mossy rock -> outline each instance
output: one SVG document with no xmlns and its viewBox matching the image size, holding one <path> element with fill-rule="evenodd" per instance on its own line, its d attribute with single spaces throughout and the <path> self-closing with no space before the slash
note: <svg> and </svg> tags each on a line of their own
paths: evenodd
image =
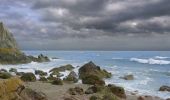
<svg viewBox="0 0 170 100">
<path fill-rule="evenodd" d="M 124 88 L 119 86 L 112 85 L 108 85 L 108 87 L 113 94 L 121 98 L 126 98 L 126 96 Z"/>
<path fill-rule="evenodd" d="M 12 75 L 10 73 L 6 72 L 0 72 L 0 78 L 3 79 L 7 79 L 12 77 Z"/>
<path fill-rule="evenodd" d="M 98 85 L 94 85 L 90 87 L 85 91 L 85 94 L 91 94 L 101 92 L 103 89 L 104 91 L 105 86 Z"/>
<path fill-rule="evenodd" d="M 46 76 L 47 76 L 47 72 L 46 72 L 39 70 L 35 70 L 35 75 Z"/>
<path fill-rule="evenodd" d="M 75 68 L 70 64 L 66 64 L 68 65 L 64 65 L 56 68 L 51 69 L 49 72 L 63 72 L 68 70 L 69 71 L 73 70 Z"/>
<path fill-rule="evenodd" d="M 105 83 L 102 79 L 95 75 L 88 75 L 90 76 L 86 76 L 82 78 L 82 83 L 84 84 L 97 85 L 105 85 Z"/>
<path fill-rule="evenodd" d="M 93 95 L 88 99 L 91 100 L 102 100 L 99 96 L 95 95 Z"/>
<path fill-rule="evenodd" d="M 25 73 L 21 76 L 21 80 L 28 82 L 31 82 L 36 81 L 36 78 L 34 74 L 32 73 Z"/>
<path fill-rule="evenodd" d="M 56 80 L 57 78 L 52 76 L 48 76 L 47 79 L 47 80 L 52 81 Z"/>
<path fill-rule="evenodd" d="M 16 68 L 12 68 L 8 70 L 10 71 L 8 72 L 12 72 L 17 73 L 17 69 Z"/>
<path fill-rule="evenodd" d="M 84 93 L 84 92 L 83 88 L 79 87 L 74 87 L 76 88 L 70 88 L 68 91 L 70 95 L 83 95 Z"/>
<path fill-rule="evenodd" d="M 109 78 L 113 75 L 105 70 L 102 70 L 99 66 L 95 65 L 91 60 L 90 62 L 82 66 L 79 70 L 79 78 L 82 78 L 90 75 L 94 75 L 97 76 L 102 79 L 103 78 Z"/>
<path fill-rule="evenodd" d="M 72 82 L 74 83 L 77 83 L 78 81 L 77 75 L 73 70 L 72 73 L 71 71 L 67 77 L 62 80 Z"/>
<path fill-rule="evenodd" d="M 48 79 L 44 77 L 40 77 L 39 81 L 43 81 L 44 82 L 48 81 Z"/>
<path fill-rule="evenodd" d="M 54 85 L 63 85 L 63 81 L 59 78 L 57 78 L 51 83 Z"/>
</svg>

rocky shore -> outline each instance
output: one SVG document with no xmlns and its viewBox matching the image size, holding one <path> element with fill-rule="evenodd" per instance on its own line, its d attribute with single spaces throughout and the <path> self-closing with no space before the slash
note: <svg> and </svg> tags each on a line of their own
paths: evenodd
<svg viewBox="0 0 170 100">
<path fill-rule="evenodd" d="M 105 78 L 109 78 L 112 77 L 112 74 L 98 66 L 91 61 L 90 61 L 79 68 L 78 73 L 78 74 L 73 71 L 75 67 L 69 64 L 58 67 L 52 68 L 49 72 L 45 72 L 40 70 L 35 70 L 35 72 L 34 73 L 28 72 L 30 73 L 18 72 L 16 68 L 12 68 L 8 71 L 4 69 L 1 69 L 0 74 L 0 79 L 1 77 L 0 84 L 0 100 L 165 100 L 158 97 L 151 96 L 147 95 L 138 95 L 137 93 L 125 91 L 124 87 L 117 86 L 113 84 L 106 84 L 104 80 Z M 161 88 L 160 86 L 160 91 L 169 91 L 169 87 L 167 86 L 162 86 Z M 128 75 L 123 77 L 126 80 L 130 80 L 134 79 L 132 75 Z M 60 73 L 65 71 L 69 71 L 70 73 L 66 76 L 63 78 L 60 78 L 64 76 Z M 39 78 L 35 78 L 38 74 Z M 169 100 L 168 97 L 167 100 Z"/>
<path fill-rule="evenodd" d="M 12 34 L 5 26 L 1 21 L 0 24 L 0 64 L 20 64 L 29 63 L 33 61 L 36 62 L 46 62 L 50 61 L 48 57 L 41 54 L 37 57 L 29 56 L 26 55 L 22 52 L 21 52 L 15 39 Z"/>
</svg>

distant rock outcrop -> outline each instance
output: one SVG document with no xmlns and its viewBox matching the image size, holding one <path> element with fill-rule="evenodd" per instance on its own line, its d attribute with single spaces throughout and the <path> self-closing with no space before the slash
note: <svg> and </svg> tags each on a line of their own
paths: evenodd
<svg viewBox="0 0 170 100">
<path fill-rule="evenodd" d="M 4 25 L 1 21 L 0 24 L 0 48 L 7 48 L 18 49 L 18 45 L 17 45 L 16 41 L 13 36 L 9 31 Z"/>
<path fill-rule="evenodd" d="M 39 62 L 44 62 L 49 61 L 48 57 L 42 55 L 42 53 L 39 57 L 38 55 L 38 58 L 31 56 L 27 56 L 19 50 L 18 46 L 16 42 L 16 41 L 13 36 L 9 31 L 4 25 L 1 21 L 0 23 L 0 64 L 17 64 L 28 63 L 32 61 Z"/>
</svg>

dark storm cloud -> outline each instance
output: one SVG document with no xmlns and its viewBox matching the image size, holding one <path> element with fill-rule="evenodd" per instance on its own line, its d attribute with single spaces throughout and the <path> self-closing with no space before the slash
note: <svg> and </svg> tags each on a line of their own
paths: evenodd
<svg viewBox="0 0 170 100">
<path fill-rule="evenodd" d="M 12 31 L 22 47 L 27 49 L 32 48 L 36 48 L 65 49 L 71 49 L 75 48 L 80 49 L 90 49 L 97 50 L 95 49 L 120 50 L 131 50 L 144 50 L 145 47 L 150 50 L 149 45 L 153 45 L 153 49 L 165 50 L 170 49 L 166 44 L 170 44 L 170 41 L 166 40 L 169 36 L 170 28 L 170 0 L 15 0 L 15 2 L 12 0 L 1 0 L 0 7 L 0 18 L 10 29 Z M 141 43 L 143 39 L 148 43 Z M 141 41 L 139 43 L 135 44 L 137 41 Z M 166 45 L 162 45 L 161 44 L 162 42 Z M 158 43 L 161 47 L 157 46 Z M 118 49 L 114 48 L 115 45 Z M 26 43 L 28 47 L 25 46 Z M 93 45 L 90 43 L 93 42 Z"/>
</svg>

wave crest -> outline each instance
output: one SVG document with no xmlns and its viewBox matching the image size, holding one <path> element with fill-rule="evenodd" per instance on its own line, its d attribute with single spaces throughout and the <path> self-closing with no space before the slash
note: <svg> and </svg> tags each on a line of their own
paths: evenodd
<svg viewBox="0 0 170 100">
<path fill-rule="evenodd" d="M 165 65 L 170 64 L 170 61 L 164 60 L 153 59 L 153 58 L 146 59 L 132 58 L 131 57 L 130 61 L 134 61 L 139 63 L 148 64 L 154 64 Z"/>
</svg>

